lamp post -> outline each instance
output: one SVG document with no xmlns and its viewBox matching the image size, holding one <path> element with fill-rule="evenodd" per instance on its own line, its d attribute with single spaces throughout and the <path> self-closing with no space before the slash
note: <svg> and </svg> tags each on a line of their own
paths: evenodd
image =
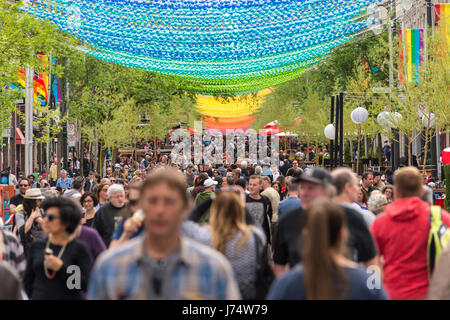
<svg viewBox="0 0 450 320">
<path fill-rule="evenodd" d="M 334 136 L 333 134 L 333 139 L 329 138 L 330 140 L 330 153 L 329 151 L 330 157 L 330 166 L 333 170 L 334 164 Z M 334 114 L 335 98 L 333 95 L 331 98 L 331 111 L 330 122 L 333 123 L 334 119 Z M 326 132 L 325 135 L 328 139 Z"/>
<path fill-rule="evenodd" d="M 338 95 L 337 94 L 335 98 L 336 102 L 336 115 L 334 123 L 335 123 L 335 141 L 334 158 L 333 167 L 337 167 L 338 165 L 338 154 L 340 149 L 339 142 L 339 127 L 340 121 L 339 123 L 340 111 L 341 111 L 340 106 L 340 100 Z"/>
<path fill-rule="evenodd" d="M 359 175 L 359 166 L 361 155 L 360 149 L 361 135 L 362 131 L 361 124 L 365 122 L 368 118 L 368 110 L 362 107 L 358 107 L 352 111 L 350 117 L 351 115 L 351 120 L 356 124 L 358 124 L 358 128 L 357 147 L 357 158 L 356 171 Z"/>
</svg>

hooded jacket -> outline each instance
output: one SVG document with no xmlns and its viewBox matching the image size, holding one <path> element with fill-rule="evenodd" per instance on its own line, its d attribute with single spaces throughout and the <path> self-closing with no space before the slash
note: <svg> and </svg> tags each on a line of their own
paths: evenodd
<svg viewBox="0 0 450 320">
<path fill-rule="evenodd" d="M 386 207 L 386 212 L 374 221 L 370 229 L 373 235 L 380 254 L 384 256 L 384 264 L 383 268 L 384 284 L 388 294 L 391 299 L 421 299 L 426 298 L 429 284 L 427 261 L 427 246 L 430 227 L 429 216 L 430 218 L 430 209 L 428 204 L 417 197 L 398 199 Z M 443 210 L 442 215 L 443 222 L 450 227 L 450 217 L 448 213 Z"/>
</svg>

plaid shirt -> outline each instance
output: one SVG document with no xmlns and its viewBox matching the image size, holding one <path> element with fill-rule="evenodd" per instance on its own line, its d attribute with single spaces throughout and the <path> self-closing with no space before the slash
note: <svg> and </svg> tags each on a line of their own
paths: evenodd
<svg viewBox="0 0 450 320">
<path fill-rule="evenodd" d="M 167 299 L 186 300 L 197 299 L 226 300 L 241 299 L 240 293 L 230 264 L 223 255 L 212 249 L 182 236 L 180 253 L 163 281 L 161 297 L 152 296 L 152 271 L 148 263 L 148 257 L 144 250 L 144 235 L 131 240 L 115 249 L 106 252 L 99 257 L 91 274 L 88 292 L 88 299 Z"/>
<path fill-rule="evenodd" d="M 26 267 L 26 260 L 24 254 L 23 248 L 19 241 L 14 234 L 9 231 L 0 228 L 1 235 L 3 240 L 3 256 L 2 260 L 6 262 L 14 268 L 18 272 L 22 279 L 24 275 Z"/>
</svg>

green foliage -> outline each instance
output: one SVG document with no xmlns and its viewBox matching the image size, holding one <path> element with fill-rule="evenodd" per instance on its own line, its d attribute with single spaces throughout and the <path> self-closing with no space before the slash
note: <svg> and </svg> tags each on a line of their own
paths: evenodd
<svg viewBox="0 0 450 320">
<path fill-rule="evenodd" d="M 305 98 L 301 107 L 302 120 L 295 131 L 300 133 L 305 141 L 316 145 L 327 142 L 327 140 L 324 135 L 324 128 L 330 121 L 328 107 L 328 103 L 321 98 L 318 93 L 314 91 L 312 87 L 309 87 Z"/>
<path fill-rule="evenodd" d="M 393 122 L 400 132 L 406 135 L 411 143 L 423 134 L 425 139 L 425 152 L 427 147 L 430 136 L 434 129 L 434 125 L 442 127 L 450 123 L 448 109 L 450 102 L 448 93 L 450 90 L 450 72 L 448 66 L 450 62 L 448 47 L 441 37 L 441 33 L 437 32 L 433 37 L 429 31 L 426 44 L 427 50 L 427 57 L 419 68 L 420 82 L 410 81 L 404 81 L 389 94 L 381 94 L 379 98 L 382 104 L 390 105 L 392 110 L 400 113 L 402 117 Z M 435 114 L 433 127 L 431 125 L 431 114 Z M 406 79 L 405 70 L 397 70 Z M 382 128 L 386 135 L 391 135 L 387 128 Z M 425 170 L 425 158 L 422 169 Z M 405 60 L 409 59 L 406 53 Z M 408 145 L 409 150 L 412 147 Z"/>
<path fill-rule="evenodd" d="M 75 42 L 70 36 L 64 35 L 57 31 L 55 26 L 45 22 L 39 21 L 21 11 L 21 1 L 0 1 L 0 8 L 0 86 L 1 90 L 0 99 L 0 134 L 4 133 L 6 128 L 11 125 L 10 120 L 11 112 L 15 111 L 15 102 L 24 96 L 24 90 L 16 89 L 12 89 L 11 85 L 17 82 L 18 78 L 17 72 L 22 68 L 28 67 L 32 67 L 37 71 L 47 71 L 38 58 L 38 54 L 47 55 L 51 54 L 58 59 L 62 55 L 67 54 L 68 50 Z"/>
<path fill-rule="evenodd" d="M 379 108 L 379 102 L 373 101 L 371 87 L 375 83 L 380 86 L 385 86 L 388 80 L 388 58 L 387 31 L 378 36 L 374 36 L 370 33 L 366 36 L 360 36 L 339 47 L 322 63 L 311 68 L 297 78 L 289 82 L 276 86 L 273 93 L 265 99 L 263 106 L 259 111 L 253 127 L 261 128 L 263 124 L 276 119 L 284 126 L 291 131 L 296 131 L 292 128 L 293 122 L 301 113 L 303 121 L 300 125 L 300 131 L 306 122 L 318 127 L 309 127 L 305 132 L 318 132 L 322 133 L 325 126 L 330 123 L 329 114 L 329 96 L 344 91 L 355 92 L 351 94 L 345 94 L 344 113 L 344 122 L 345 134 L 356 137 L 357 133 L 356 127 L 350 119 L 350 112 L 357 106 L 365 106 L 370 112 L 371 120 L 364 124 L 363 128 L 365 132 L 372 134 L 378 129 L 373 117 Z M 310 112 L 304 111 L 305 105 L 316 105 L 312 101 L 313 93 L 320 97 L 320 108 Z M 377 67 L 380 71 L 373 73 L 372 71 L 373 67 Z M 315 119 L 318 111 L 321 119 Z M 303 133 L 304 138 L 308 140 L 308 134 Z M 364 70 L 363 64 L 368 68 Z"/>
<path fill-rule="evenodd" d="M 91 142 L 101 142 L 107 147 L 133 146 L 141 138 L 162 138 L 167 134 L 168 130 L 179 123 L 181 118 L 190 123 L 199 117 L 194 108 L 194 97 L 185 93 L 181 90 L 180 80 L 173 78 L 159 75 L 136 69 L 131 69 L 96 59 L 78 52 L 71 55 L 70 62 L 66 68 L 65 73 L 70 85 L 69 104 L 69 117 L 82 121 L 84 138 Z"/>
</svg>

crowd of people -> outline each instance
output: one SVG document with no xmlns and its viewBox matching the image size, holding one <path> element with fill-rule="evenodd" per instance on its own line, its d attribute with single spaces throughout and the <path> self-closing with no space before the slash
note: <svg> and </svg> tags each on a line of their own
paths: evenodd
<svg viewBox="0 0 450 320">
<path fill-rule="evenodd" d="M 304 155 L 297 155 L 292 159 L 282 156 L 279 171 L 246 161 L 229 166 L 211 164 L 197 165 L 190 163 L 178 165 L 165 155 L 156 159 L 146 156 L 136 162 L 129 158 L 120 159 L 102 175 L 92 170 L 84 177 L 71 171 L 52 166 L 48 176 L 17 177 L 17 195 L 10 200 L 9 218 L 0 229 L 0 298 L 44 300 L 63 299 L 265 299 L 450 299 L 450 248 L 430 246 L 430 237 L 433 233 L 432 217 L 439 217 L 443 230 L 450 226 L 450 214 L 433 205 L 433 193 L 425 184 L 421 172 L 413 167 L 405 167 L 394 171 L 376 172 L 369 170 L 360 176 L 345 167 L 332 170 L 306 165 Z"/>
</svg>

